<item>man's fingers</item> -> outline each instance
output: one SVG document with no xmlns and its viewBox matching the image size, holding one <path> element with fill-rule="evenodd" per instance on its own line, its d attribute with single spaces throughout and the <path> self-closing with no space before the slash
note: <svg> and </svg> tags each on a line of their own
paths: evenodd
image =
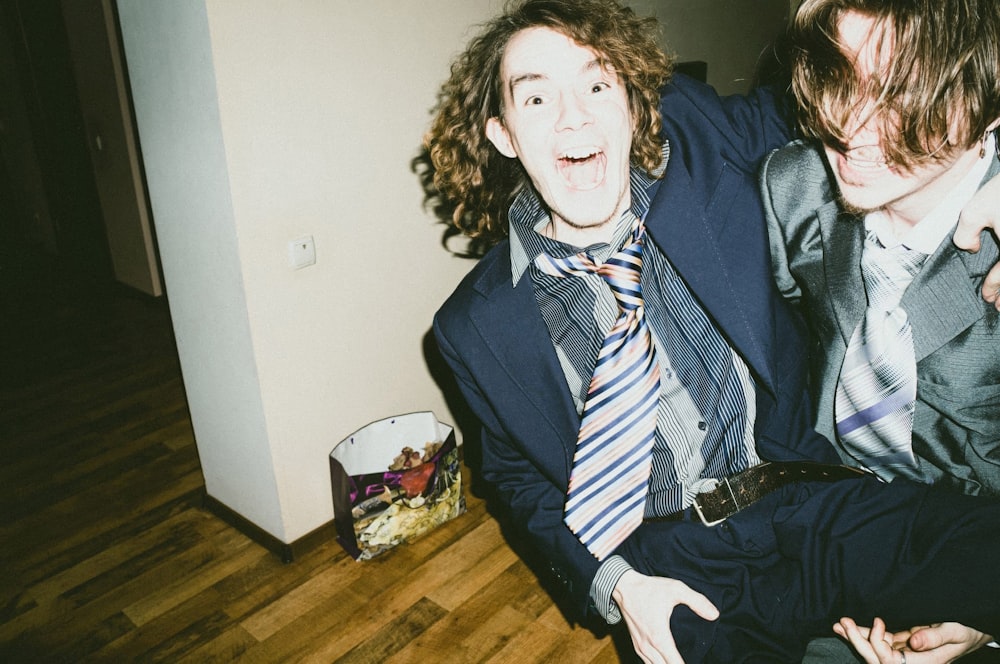
<svg viewBox="0 0 1000 664">
<path fill-rule="evenodd" d="M 869 639 L 873 631 L 877 626 L 881 625 L 883 635 L 884 633 L 884 624 L 880 619 L 876 618 L 872 628 L 858 625 L 854 620 L 848 617 L 843 617 L 835 628 L 836 632 L 839 625 L 840 629 L 837 633 L 846 638 L 848 633 L 855 631 L 865 639 Z"/>
<path fill-rule="evenodd" d="M 672 637 L 668 637 L 665 643 L 660 644 L 658 650 L 662 654 L 664 662 L 667 664 L 686 664 L 678 650 Z"/>
<path fill-rule="evenodd" d="M 942 623 L 914 629 L 908 644 L 913 651 L 927 652 L 939 648 L 959 646 L 956 652 L 967 652 L 974 650 L 990 641 L 992 637 L 960 623 Z"/>
<path fill-rule="evenodd" d="M 897 664 L 901 654 L 900 652 L 905 646 L 905 641 L 900 641 L 903 635 L 909 635 L 909 630 L 898 633 L 888 632 L 884 621 L 878 618 L 874 618 L 871 628 L 857 625 L 853 619 L 845 617 L 832 627 L 837 634 L 849 642 L 859 656 L 868 664 Z"/>
<path fill-rule="evenodd" d="M 985 229 L 983 225 L 977 226 L 962 221 L 958 226 L 953 236 L 953 242 L 959 248 L 973 253 L 978 252 L 981 246 L 980 237 L 981 231 Z"/>
<path fill-rule="evenodd" d="M 995 305 L 1000 310 L 1000 264 L 996 264 L 988 274 L 982 289 L 982 296 L 986 301 Z"/>
<path fill-rule="evenodd" d="M 620 577 L 612 595 L 617 603 L 628 628 L 636 651 L 644 662 L 652 664 L 685 664 L 671 632 L 670 620 L 674 610 L 678 605 L 686 605 L 699 616 L 705 619 L 714 619 L 718 617 L 718 610 L 705 596 L 678 580 L 659 577 L 652 577 L 630 570 Z"/>
<path fill-rule="evenodd" d="M 866 635 L 869 641 L 873 643 L 882 642 L 891 643 L 891 638 L 886 639 L 886 626 L 883 620 L 879 618 L 875 618 L 870 632 Z"/>
<path fill-rule="evenodd" d="M 980 234 L 984 229 L 990 227 L 983 224 L 975 224 L 966 220 L 963 216 L 953 236 L 953 242 L 959 248 L 973 253 L 978 252 L 981 247 Z M 996 263 L 987 275 L 981 290 L 981 295 L 986 302 L 992 304 L 1000 311 L 1000 263 Z"/>
<path fill-rule="evenodd" d="M 937 624 L 920 629 L 916 629 L 909 639 L 909 646 L 916 651 L 922 651 L 931 650 L 949 642 L 949 636 L 946 625 Z"/>
<path fill-rule="evenodd" d="M 975 253 L 980 249 L 981 233 L 985 230 L 991 231 L 993 240 L 1000 239 L 1000 177 L 992 177 L 965 206 L 960 215 L 958 225 L 953 235 L 953 242 L 958 248 Z M 984 300 L 1000 310 L 1000 270 L 995 265 L 988 276 L 981 293 Z"/>
<path fill-rule="evenodd" d="M 975 195 L 964 207 L 960 215 L 958 226 L 954 234 L 953 241 L 960 248 L 974 252 L 980 249 L 980 234 L 984 229 L 991 228 L 996 234 L 1000 223 L 996 212 L 1000 207 L 1000 178 L 993 177 L 977 191 Z"/>
<path fill-rule="evenodd" d="M 685 664 L 683 658 L 677 649 L 676 644 L 668 628 L 644 635 L 640 633 L 633 635 L 633 645 L 636 652 L 644 664 Z"/>
<path fill-rule="evenodd" d="M 856 625 L 854 621 L 848 618 L 842 618 L 838 625 L 843 632 L 842 636 L 847 640 L 857 653 L 868 664 L 879 664 L 879 655 L 871 641 L 872 631 L 867 628 L 862 628 Z"/>
<path fill-rule="evenodd" d="M 700 617 L 706 620 L 716 620 L 720 614 L 718 608 L 704 595 L 691 589 L 682 599 L 682 603 L 686 605 L 696 614 Z"/>
</svg>

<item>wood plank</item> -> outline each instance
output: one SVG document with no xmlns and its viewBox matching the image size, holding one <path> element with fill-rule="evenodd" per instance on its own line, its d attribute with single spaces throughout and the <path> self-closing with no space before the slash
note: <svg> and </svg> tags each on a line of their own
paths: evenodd
<svg viewBox="0 0 1000 664">
<path fill-rule="evenodd" d="M 282 563 L 277 556 L 266 556 L 220 581 L 216 586 L 228 614 L 235 620 L 241 621 L 288 595 L 301 585 L 308 582 L 331 567 L 350 560 L 337 543 L 330 541 L 299 557 L 289 564 Z"/>
<path fill-rule="evenodd" d="M 540 619 L 531 623 L 486 661 L 492 664 L 518 664 L 522 662 L 558 662 L 568 664 L 597 664 L 601 662 L 619 662 L 617 645 L 610 636 L 598 636 L 586 629 L 578 626 L 571 627 L 554 606 L 546 610 L 546 615 L 550 615 L 549 619 Z M 530 653 L 529 657 L 525 658 L 525 653 Z"/>
<path fill-rule="evenodd" d="M 529 618 L 505 605 L 499 605 L 474 624 L 455 619 L 455 613 L 449 614 L 448 618 L 437 623 L 420 638 L 413 640 L 407 647 L 388 659 L 387 663 L 397 664 L 432 661 L 481 662 L 500 649 L 502 645 L 526 629 L 530 622 Z M 523 653 L 523 662 L 535 661 L 531 653 Z"/>
<path fill-rule="evenodd" d="M 56 647 L 60 648 L 72 643 L 82 634 L 90 635 L 96 626 L 118 614 L 124 616 L 123 608 L 141 599 L 149 593 L 149 589 L 164 585 L 177 578 L 199 574 L 199 570 L 218 555 L 218 544 L 201 541 L 189 547 L 176 550 L 169 556 L 162 558 L 153 554 L 156 564 L 149 567 L 144 560 L 122 562 L 127 569 L 136 564 L 136 573 L 132 575 L 125 574 L 118 577 L 120 582 L 112 587 L 107 587 L 102 583 L 96 586 L 88 586 L 78 591 L 74 589 L 60 597 L 53 605 L 46 624 L 32 631 L 44 631 L 48 640 Z M 231 528 L 219 532 L 231 541 L 234 547 L 241 542 L 245 546 L 253 546 L 246 537 Z"/>
<path fill-rule="evenodd" d="M 366 612 L 371 600 L 371 594 L 357 592 L 349 586 L 301 615 L 268 638 L 245 652 L 241 661 L 250 664 L 267 664 L 275 662 L 300 661 L 317 657 L 329 662 L 337 658 L 327 654 L 329 644 L 333 641 L 336 646 L 341 634 L 350 629 L 348 625 L 353 618 Z M 337 648 L 337 654 L 341 655 L 354 645 L 356 641 L 346 648 Z"/>
<path fill-rule="evenodd" d="M 241 659 L 246 652 L 258 642 L 238 624 L 231 624 L 226 630 L 199 646 L 176 658 L 176 664 L 230 664 Z"/>
<path fill-rule="evenodd" d="M 32 586 L 26 597 L 37 604 L 48 604 L 58 597 L 122 566 L 125 561 L 133 560 L 151 552 L 161 557 L 160 549 L 170 545 L 171 541 L 186 540 L 194 541 L 202 536 L 195 521 L 200 521 L 202 517 L 192 510 L 187 510 L 167 518 L 160 523 L 132 538 L 125 539 L 82 560 L 73 566 L 45 578 Z M 130 575 L 135 570 L 129 570 L 126 575 Z"/>
<path fill-rule="evenodd" d="M 467 573 L 454 576 L 449 582 L 429 590 L 426 596 L 439 605 L 449 610 L 454 610 L 474 595 L 481 591 L 482 587 L 518 561 L 517 556 L 507 547 L 499 536 L 499 528 L 496 528 L 497 538 L 496 547 L 474 565 Z M 496 526 L 495 522 L 487 522 L 488 525 Z"/>
<path fill-rule="evenodd" d="M 88 654 L 88 658 L 97 661 L 117 662 L 142 661 L 173 661 L 209 642 L 226 631 L 231 623 L 226 615 L 220 610 L 217 596 L 210 590 L 179 603 L 153 620 L 103 644 L 100 648 Z"/>
<path fill-rule="evenodd" d="M 236 571 L 272 554 L 240 534 L 239 541 L 229 545 L 226 554 L 201 567 L 196 575 L 180 578 L 158 588 L 122 610 L 137 626 L 141 627 L 176 606 L 199 594 Z"/>
<path fill-rule="evenodd" d="M 270 603 L 259 611 L 241 621 L 241 627 L 261 642 L 266 640 L 300 617 L 323 605 L 326 601 L 342 592 L 362 577 L 364 570 L 361 564 L 345 556 L 317 575 L 277 600 Z"/>
<path fill-rule="evenodd" d="M 55 574 L 43 578 L 20 594 L 17 601 L 31 604 L 30 610 L 22 611 L 15 618 L 0 625 L 0 640 L 17 631 L 40 627 L 57 616 L 84 605 L 91 599 L 108 592 L 117 591 L 124 582 L 168 559 L 175 553 L 186 551 L 203 539 L 203 532 L 195 525 L 204 519 L 192 509 L 175 515 L 134 538 L 125 538 L 115 545 L 97 551 L 93 556 L 84 558 L 72 566 Z"/>
<path fill-rule="evenodd" d="M 190 497 L 204 486 L 196 454 L 185 449 L 167 458 L 161 457 L 149 464 L 103 484 L 87 488 L 19 520 L 13 527 L 0 529 L 0 537 L 7 543 L 0 558 L 19 574 L 28 574 L 36 566 L 42 574 L 56 573 L 59 569 L 60 555 L 69 549 L 82 545 L 85 549 L 98 536 L 112 534 L 120 536 L 129 529 L 125 524 L 160 505 L 174 502 L 178 497 Z M 47 543 L 44 547 L 37 547 L 39 538 Z"/>
<path fill-rule="evenodd" d="M 447 611 L 427 598 L 421 598 L 416 603 L 362 642 L 337 659 L 338 664 L 381 664 L 390 660 L 391 655 L 399 651 L 447 614 Z M 311 658 L 306 661 L 324 661 Z M 427 660 L 431 661 L 445 661 L 443 660 Z"/>
</svg>

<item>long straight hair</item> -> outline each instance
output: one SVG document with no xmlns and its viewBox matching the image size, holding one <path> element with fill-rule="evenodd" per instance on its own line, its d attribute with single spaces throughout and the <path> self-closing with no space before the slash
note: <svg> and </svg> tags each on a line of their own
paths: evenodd
<svg viewBox="0 0 1000 664">
<path fill-rule="evenodd" d="M 882 137 L 894 137 L 881 146 L 890 162 L 907 169 L 938 159 L 945 159 L 956 150 L 967 150 L 982 139 L 991 123 L 1000 116 L 1000 0 L 804 0 L 795 18 L 790 39 L 793 47 L 792 84 L 801 109 L 800 123 L 804 132 L 826 144 L 843 148 L 849 142 L 853 116 L 864 109 L 861 121 L 874 120 Z M 877 71 L 863 80 L 838 41 L 838 22 L 847 11 L 873 18 Z"/>
</svg>

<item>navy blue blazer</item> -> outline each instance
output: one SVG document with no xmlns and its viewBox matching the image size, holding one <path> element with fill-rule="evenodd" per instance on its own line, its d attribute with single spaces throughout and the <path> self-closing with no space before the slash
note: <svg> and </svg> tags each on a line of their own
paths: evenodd
<svg viewBox="0 0 1000 664">
<path fill-rule="evenodd" d="M 661 106 L 670 155 L 665 177 L 653 199 L 645 222 L 649 235 L 669 259 L 730 344 L 748 363 L 757 386 L 756 436 L 761 457 L 770 460 L 806 459 L 839 462 L 831 444 L 814 432 L 806 385 L 803 325 L 773 286 L 762 206 L 756 179 L 759 162 L 767 152 L 791 139 L 776 99 L 765 90 L 748 97 L 719 98 L 711 88 L 679 75 L 664 88 Z M 562 523 L 563 506 L 580 420 L 527 277 L 513 286 L 508 241 L 493 248 L 474 268 L 435 316 L 434 329 L 442 353 L 454 372 L 466 400 L 482 424 L 482 471 L 515 524 L 547 561 L 556 582 L 568 594 L 575 617 L 582 618 L 587 610 L 589 588 L 600 564 Z M 630 537 L 643 537 L 642 529 Z"/>
</svg>

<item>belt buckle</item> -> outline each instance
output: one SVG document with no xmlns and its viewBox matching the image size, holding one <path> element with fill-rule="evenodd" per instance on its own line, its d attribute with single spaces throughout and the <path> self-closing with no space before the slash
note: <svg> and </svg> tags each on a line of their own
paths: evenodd
<svg viewBox="0 0 1000 664">
<path fill-rule="evenodd" d="M 719 519 L 710 521 L 706 517 L 696 497 L 693 502 L 693 505 L 698 516 L 702 523 L 707 527 L 713 527 L 722 523 L 729 517 L 725 516 Z M 729 491 L 733 504 L 737 508 L 732 512 L 734 513 L 741 509 L 736 498 L 736 496 L 729 482 L 728 478 L 723 478 L 724 485 Z"/>
</svg>

